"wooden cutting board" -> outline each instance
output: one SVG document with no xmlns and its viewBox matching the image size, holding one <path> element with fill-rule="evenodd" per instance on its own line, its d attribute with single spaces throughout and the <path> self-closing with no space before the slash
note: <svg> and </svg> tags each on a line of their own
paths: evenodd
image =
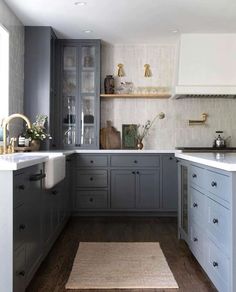
<svg viewBox="0 0 236 292">
<path fill-rule="evenodd" d="M 121 149 L 121 136 L 120 132 L 115 129 L 111 124 L 111 121 L 107 121 L 107 127 L 102 128 L 100 131 L 100 143 L 101 149 Z"/>
</svg>

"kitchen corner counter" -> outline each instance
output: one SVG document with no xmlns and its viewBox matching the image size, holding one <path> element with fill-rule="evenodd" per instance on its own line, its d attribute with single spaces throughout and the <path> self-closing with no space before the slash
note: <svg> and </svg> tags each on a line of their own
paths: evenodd
<svg viewBox="0 0 236 292">
<path fill-rule="evenodd" d="M 178 158 L 197 163 L 227 171 L 236 171 L 236 153 L 184 153 L 178 152 L 174 155 Z"/>
</svg>

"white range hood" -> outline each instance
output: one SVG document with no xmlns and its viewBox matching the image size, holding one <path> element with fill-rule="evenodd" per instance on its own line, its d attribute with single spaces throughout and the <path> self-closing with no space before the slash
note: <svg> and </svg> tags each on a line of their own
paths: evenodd
<svg viewBox="0 0 236 292">
<path fill-rule="evenodd" d="M 236 34 L 182 34 L 180 40 L 179 62 L 178 66 L 177 85 L 175 86 L 174 97 L 176 98 L 199 97 L 211 97 L 236 98 Z"/>
</svg>

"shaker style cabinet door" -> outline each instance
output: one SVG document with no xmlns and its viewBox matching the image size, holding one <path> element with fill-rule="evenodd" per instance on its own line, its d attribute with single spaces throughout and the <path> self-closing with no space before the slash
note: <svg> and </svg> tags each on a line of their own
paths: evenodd
<svg viewBox="0 0 236 292">
<path fill-rule="evenodd" d="M 99 131 L 100 79 L 100 41 L 91 41 L 87 40 L 83 41 L 79 40 L 70 41 L 62 40 L 61 43 L 62 65 L 61 76 L 61 114 L 60 118 L 61 130 L 61 140 L 63 148 L 88 148 L 95 149 L 99 147 Z"/>
</svg>

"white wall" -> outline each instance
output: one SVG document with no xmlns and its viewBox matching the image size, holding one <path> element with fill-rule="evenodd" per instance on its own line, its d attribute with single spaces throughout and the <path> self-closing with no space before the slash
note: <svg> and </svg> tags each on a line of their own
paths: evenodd
<svg viewBox="0 0 236 292">
<path fill-rule="evenodd" d="M 221 130 L 225 131 L 225 136 L 232 136 L 232 145 L 236 147 L 236 100 L 218 99 L 189 99 L 177 100 L 169 99 L 165 100 L 155 99 L 123 99 L 122 98 L 109 100 L 105 99 L 101 101 L 101 126 L 103 127 L 107 120 L 112 120 L 115 127 L 121 131 L 122 124 L 143 123 L 152 118 L 161 111 L 165 112 L 166 116 L 165 120 L 158 120 L 148 136 L 144 141 L 145 148 L 170 149 L 179 146 L 212 146 L 212 142 L 215 136 L 215 130 Z M 105 44 L 103 46 L 102 66 L 102 81 L 107 74 L 117 74 L 116 65 L 123 62 L 126 74 L 125 80 L 131 81 L 137 86 L 172 86 L 175 72 L 176 56 L 176 45 L 117 45 L 113 46 Z M 188 119 L 199 119 L 204 112 L 210 114 L 206 126 L 188 126 Z M 143 64 L 149 63 L 153 72 L 153 78 L 143 78 Z"/>
</svg>

